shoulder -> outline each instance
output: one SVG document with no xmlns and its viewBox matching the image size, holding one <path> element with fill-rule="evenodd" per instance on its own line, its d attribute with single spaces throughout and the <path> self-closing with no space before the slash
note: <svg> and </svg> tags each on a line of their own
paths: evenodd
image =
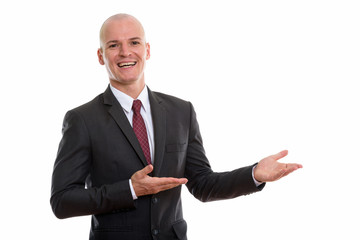
<svg viewBox="0 0 360 240">
<path fill-rule="evenodd" d="M 188 101 L 174 96 L 159 92 L 151 92 L 151 94 L 156 101 L 161 104 L 161 105 L 170 107 L 189 108 L 191 105 L 192 104 Z"/>
<path fill-rule="evenodd" d="M 87 102 L 70 110 L 71 112 L 75 112 L 83 114 L 88 114 L 95 111 L 99 110 L 100 106 L 102 106 L 104 101 L 103 100 L 103 94 L 104 93 L 100 94 L 90 101 Z"/>
<path fill-rule="evenodd" d="M 83 104 L 73 108 L 67 111 L 64 117 L 64 122 L 81 122 L 87 124 L 97 120 L 100 117 L 106 115 L 106 108 L 104 104 L 104 98 L 103 93 L 101 93 L 91 100 Z"/>
<path fill-rule="evenodd" d="M 119 105 L 115 97 L 111 91 L 109 85 L 104 92 L 100 94 L 97 95 L 94 99 L 70 110 L 71 111 L 84 114 L 99 114 L 99 111 L 104 111 L 106 108 L 106 106 Z"/>
</svg>

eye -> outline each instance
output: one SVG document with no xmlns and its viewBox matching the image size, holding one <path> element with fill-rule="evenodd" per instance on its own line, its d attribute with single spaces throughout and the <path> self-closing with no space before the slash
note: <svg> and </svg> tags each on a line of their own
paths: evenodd
<svg viewBox="0 0 360 240">
<path fill-rule="evenodd" d="M 131 41 L 131 45 L 139 45 L 141 43 L 138 41 Z"/>
</svg>

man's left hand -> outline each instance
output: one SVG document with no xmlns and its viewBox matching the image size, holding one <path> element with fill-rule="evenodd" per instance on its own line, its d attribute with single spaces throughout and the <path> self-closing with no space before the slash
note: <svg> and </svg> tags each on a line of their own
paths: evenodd
<svg viewBox="0 0 360 240">
<path fill-rule="evenodd" d="M 274 155 L 272 155 L 261 160 L 255 168 L 254 172 L 254 176 L 257 181 L 260 182 L 270 182 L 278 180 L 283 177 L 300 168 L 302 168 L 302 164 L 290 163 L 279 163 L 278 160 L 284 157 L 288 154 L 288 150 L 284 150 Z"/>
</svg>

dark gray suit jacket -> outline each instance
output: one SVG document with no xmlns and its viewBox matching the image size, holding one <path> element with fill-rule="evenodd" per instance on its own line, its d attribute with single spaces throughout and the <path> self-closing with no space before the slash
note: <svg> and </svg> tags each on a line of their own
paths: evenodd
<svg viewBox="0 0 360 240">
<path fill-rule="evenodd" d="M 57 218 L 66 218 L 75 216 L 92 215 L 90 239 L 112 240 L 119 239 L 157 239 L 161 240 L 178 239 L 186 239 L 187 226 L 182 214 L 181 195 L 181 186 L 154 195 L 140 197 L 133 201 L 129 185 L 129 180 L 134 173 L 146 166 L 146 160 L 139 143 L 128 120 L 125 115 L 121 106 L 108 86 L 106 91 L 88 103 L 69 111 L 65 117 L 63 125 L 63 133 L 53 171 L 51 195 L 51 206 Z M 164 94 L 153 92 L 149 90 L 149 94 L 154 128 L 155 151 L 153 176 L 162 177 L 188 178 L 187 189 L 197 198 L 202 201 L 209 201 L 232 198 L 261 190 L 263 186 L 257 189 L 252 178 L 252 166 L 242 168 L 229 172 L 217 173 L 213 172 L 206 157 L 195 113 L 191 103 Z"/>
</svg>

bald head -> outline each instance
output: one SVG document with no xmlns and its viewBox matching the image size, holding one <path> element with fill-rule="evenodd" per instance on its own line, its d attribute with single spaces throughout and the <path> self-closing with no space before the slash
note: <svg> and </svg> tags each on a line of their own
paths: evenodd
<svg viewBox="0 0 360 240">
<path fill-rule="evenodd" d="M 97 52 L 99 63 L 105 66 L 108 73 L 110 82 L 114 87 L 135 99 L 145 86 L 144 73 L 146 62 L 150 57 L 150 45 L 146 42 L 144 30 L 140 22 L 133 16 L 126 14 L 117 14 L 107 19 L 103 24 L 100 31 L 100 47 Z"/>
<path fill-rule="evenodd" d="M 136 28 L 138 28 L 138 31 L 143 39 L 146 41 L 144 28 L 143 27 L 139 20 L 138 20 L 133 16 L 128 14 L 122 13 L 111 16 L 107 19 L 103 24 L 100 30 L 100 35 L 99 33 L 100 41 L 100 48 L 103 49 L 105 36 L 111 29 L 112 28 L 119 26 L 123 23 L 129 23 Z"/>
</svg>

